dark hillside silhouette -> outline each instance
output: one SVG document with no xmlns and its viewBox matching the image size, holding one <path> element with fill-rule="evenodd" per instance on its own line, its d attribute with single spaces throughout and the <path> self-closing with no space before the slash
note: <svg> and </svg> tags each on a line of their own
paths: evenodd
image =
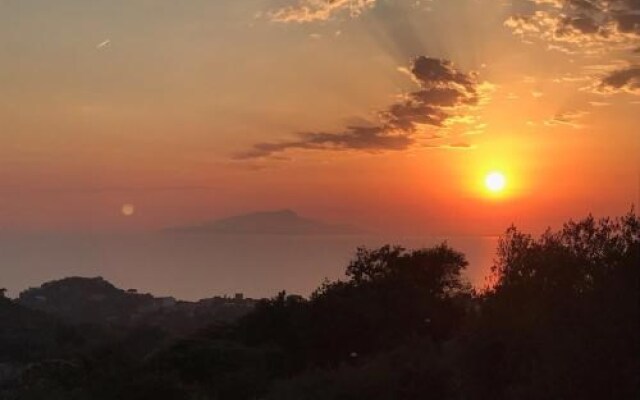
<svg viewBox="0 0 640 400">
<path fill-rule="evenodd" d="M 83 344 L 84 340 L 79 331 L 47 314 L 24 307 L 4 298 L 0 298 L 0 367 L 14 361 L 23 362 L 29 362 L 37 360 L 61 356 L 67 351 L 77 348 Z"/>
<path fill-rule="evenodd" d="M 20 293 L 17 303 L 34 310 L 38 310 L 57 317 L 68 323 L 105 326 L 123 329 L 144 326 L 155 326 L 173 333 L 185 334 L 215 322 L 230 322 L 244 315 L 253 309 L 256 302 L 252 299 L 245 299 L 240 295 L 236 298 L 216 297 L 195 302 L 179 301 L 172 297 L 157 297 L 131 289 L 126 291 L 117 287 L 100 277 L 94 278 L 71 277 L 56 281 L 48 282 L 37 288 L 32 288 Z"/>
</svg>

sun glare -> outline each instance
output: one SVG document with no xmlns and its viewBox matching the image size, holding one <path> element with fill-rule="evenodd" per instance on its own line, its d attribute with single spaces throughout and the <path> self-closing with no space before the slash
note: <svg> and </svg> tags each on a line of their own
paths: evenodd
<svg viewBox="0 0 640 400">
<path fill-rule="evenodd" d="M 499 172 L 491 172 L 486 176 L 485 181 L 485 185 L 488 190 L 493 193 L 500 193 L 505 189 L 506 185 L 506 179 L 503 173 Z"/>
</svg>

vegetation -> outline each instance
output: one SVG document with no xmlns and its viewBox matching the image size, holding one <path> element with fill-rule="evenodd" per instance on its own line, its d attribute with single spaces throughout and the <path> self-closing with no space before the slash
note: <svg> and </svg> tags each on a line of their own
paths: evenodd
<svg viewBox="0 0 640 400">
<path fill-rule="evenodd" d="M 2 330 L 3 366 L 13 366 L 14 374 L 0 375 L 0 397 L 4 399 L 306 399 L 544 399 L 635 399 L 640 395 L 638 349 L 639 316 L 640 220 L 633 212 L 618 219 L 570 221 L 558 232 L 548 231 L 538 239 L 509 227 L 499 244 L 490 287 L 478 294 L 461 277 L 466 264 L 465 256 L 446 245 L 412 251 L 388 245 L 375 250 L 360 248 L 346 270 L 346 279 L 324 283 L 307 299 L 282 292 L 273 298 L 259 301 L 253 310 L 231 324 L 210 320 L 211 324 L 195 333 L 178 336 L 155 325 L 126 324 L 126 334 L 101 336 L 82 329 L 91 346 L 63 340 L 45 342 L 44 350 L 28 359 L 6 350 L 19 338 L 23 349 L 43 341 L 32 336 L 27 326 Z M 3 324 L 7 310 L 37 313 L 5 299 L 0 305 Z"/>
</svg>

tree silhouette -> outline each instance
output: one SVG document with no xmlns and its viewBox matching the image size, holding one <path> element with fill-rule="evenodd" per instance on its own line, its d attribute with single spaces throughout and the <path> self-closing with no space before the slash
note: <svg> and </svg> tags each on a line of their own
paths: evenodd
<svg viewBox="0 0 640 400">
<path fill-rule="evenodd" d="M 437 340 L 442 340 L 450 336 L 464 315 L 464 308 L 461 299 L 470 299 L 471 289 L 460 276 L 467 263 L 464 256 L 443 244 L 432 248 L 408 252 L 400 247 L 385 246 L 375 250 L 363 248 L 358 249 L 355 258 L 346 269 L 347 280 L 324 283 L 307 301 L 298 297 L 287 296 L 283 293 L 272 299 L 261 303 L 254 312 L 241 321 L 239 331 L 245 342 L 255 344 L 271 343 L 283 347 L 290 358 L 290 365 L 300 368 L 305 365 L 333 365 L 352 360 L 356 356 L 364 356 L 393 346 L 414 335 L 427 335 Z"/>
<path fill-rule="evenodd" d="M 575 398 L 633 398 L 638 392 L 638 319 L 638 287 L 640 264 L 640 223 L 633 211 L 621 218 L 595 220 L 591 215 L 582 221 L 566 223 L 558 232 L 548 231 L 537 239 L 510 227 L 499 244 L 497 261 L 493 270 L 495 286 L 483 296 L 482 314 L 477 323 L 464 365 L 473 366 L 468 376 L 469 392 L 474 392 L 478 398 L 496 399 Z"/>
</svg>

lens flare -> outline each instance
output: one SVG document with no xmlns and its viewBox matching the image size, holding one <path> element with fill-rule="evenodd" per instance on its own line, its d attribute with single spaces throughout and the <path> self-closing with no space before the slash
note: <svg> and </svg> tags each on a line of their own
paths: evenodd
<svg viewBox="0 0 640 400">
<path fill-rule="evenodd" d="M 135 206 L 132 204 L 123 204 L 121 208 L 121 212 L 125 217 L 129 217 L 134 215 L 133 214 L 135 213 Z"/>
</svg>

